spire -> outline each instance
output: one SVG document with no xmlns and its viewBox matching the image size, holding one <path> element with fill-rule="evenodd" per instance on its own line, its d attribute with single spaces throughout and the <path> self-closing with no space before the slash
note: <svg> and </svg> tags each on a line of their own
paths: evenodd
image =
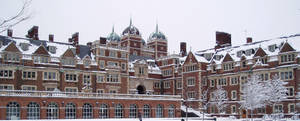
<svg viewBox="0 0 300 121">
<path fill-rule="evenodd" d="M 112 33 L 114 33 L 114 24 L 112 28 Z"/>
<path fill-rule="evenodd" d="M 130 17 L 130 25 L 128 26 L 132 26 L 132 17 Z"/>
<path fill-rule="evenodd" d="M 158 33 L 158 23 L 156 23 L 156 33 Z"/>
</svg>

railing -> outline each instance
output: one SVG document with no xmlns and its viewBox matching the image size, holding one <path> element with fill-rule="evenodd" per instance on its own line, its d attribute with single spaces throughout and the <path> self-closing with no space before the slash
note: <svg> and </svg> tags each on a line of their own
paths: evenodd
<svg viewBox="0 0 300 121">
<path fill-rule="evenodd" d="M 166 100 L 179 101 L 181 100 L 181 96 L 179 95 L 156 95 L 136 94 L 121 94 L 101 93 L 94 93 L 74 92 L 65 92 L 45 91 L 36 91 L 18 90 L 0 90 L 0 97 L 6 96 L 5 97 L 9 96 L 18 97 L 51 97 L 70 98 L 82 98 L 101 99 L 118 99 L 131 100 L 135 99 L 140 100 L 138 99 L 145 100 Z"/>
</svg>

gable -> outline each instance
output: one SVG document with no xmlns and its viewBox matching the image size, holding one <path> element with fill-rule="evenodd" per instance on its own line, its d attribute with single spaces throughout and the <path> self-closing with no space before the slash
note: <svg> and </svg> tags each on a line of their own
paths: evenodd
<svg viewBox="0 0 300 121">
<path fill-rule="evenodd" d="M 267 55 L 264 50 L 260 47 L 259 47 L 254 56 L 255 57 L 260 56 L 258 57 L 263 57 Z"/>
<path fill-rule="evenodd" d="M 33 54 L 42 55 L 49 55 L 49 54 L 45 47 L 41 45 Z"/>
<path fill-rule="evenodd" d="M 71 49 L 67 49 L 62 56 L 63 57 L 75 57 L 75 55 Z"/>
<path fill-rule="evenodd" d="M 227 53 L 223 60 L 223 62 L 233 61 L 232 57 Z"/>
<path fill-rule="evenodd" d="M 283 46 L 280 51 L 280 53 L 284 52 L 295 51 L 295 50 L 293 47 L 292 48 L 290 44 L 286 42 Z"/>
<path fill-rule="evenodd" d="M 191 52 L 190 51 L 186 58 L 184 64 L 193 63 L 197 63 L 197 61 L 193 53 Z"/>
<path fill-rule="evenodd" d="M 11 42 L 4 50 L 4 51 L 11 52 L 22 52 L 16 47 L 15 43 Z"/>
</svg>

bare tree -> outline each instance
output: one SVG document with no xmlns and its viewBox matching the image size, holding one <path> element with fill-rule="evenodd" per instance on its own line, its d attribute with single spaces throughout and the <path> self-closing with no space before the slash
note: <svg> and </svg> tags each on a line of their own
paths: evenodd
<svg viewBox="0 0 300 121">
<path fill-rule="evenodd" d="M 6 18 L 1 18 L 0 21 L 0 33 L 1 33 L 9 29 L 10 28 L 11 28 L 20 23 L 31 18 L 31 14 L 27 14 L 27 11 L 31 3 L 31 0 L 24 0 L 21 8 L 14 16 L 4 19 Z"/>
</svg>

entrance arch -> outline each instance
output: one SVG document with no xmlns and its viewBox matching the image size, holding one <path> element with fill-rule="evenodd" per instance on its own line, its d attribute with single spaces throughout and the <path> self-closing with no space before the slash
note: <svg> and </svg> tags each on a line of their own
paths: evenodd
<svg viewBox="0 0 300 121">
<path fill-rule="evenodd" d="M 146 94 L 146 90 L 145 86 L 141 85 L 138 85 L 137 88 L 138 94 Z"/>
</svg>

